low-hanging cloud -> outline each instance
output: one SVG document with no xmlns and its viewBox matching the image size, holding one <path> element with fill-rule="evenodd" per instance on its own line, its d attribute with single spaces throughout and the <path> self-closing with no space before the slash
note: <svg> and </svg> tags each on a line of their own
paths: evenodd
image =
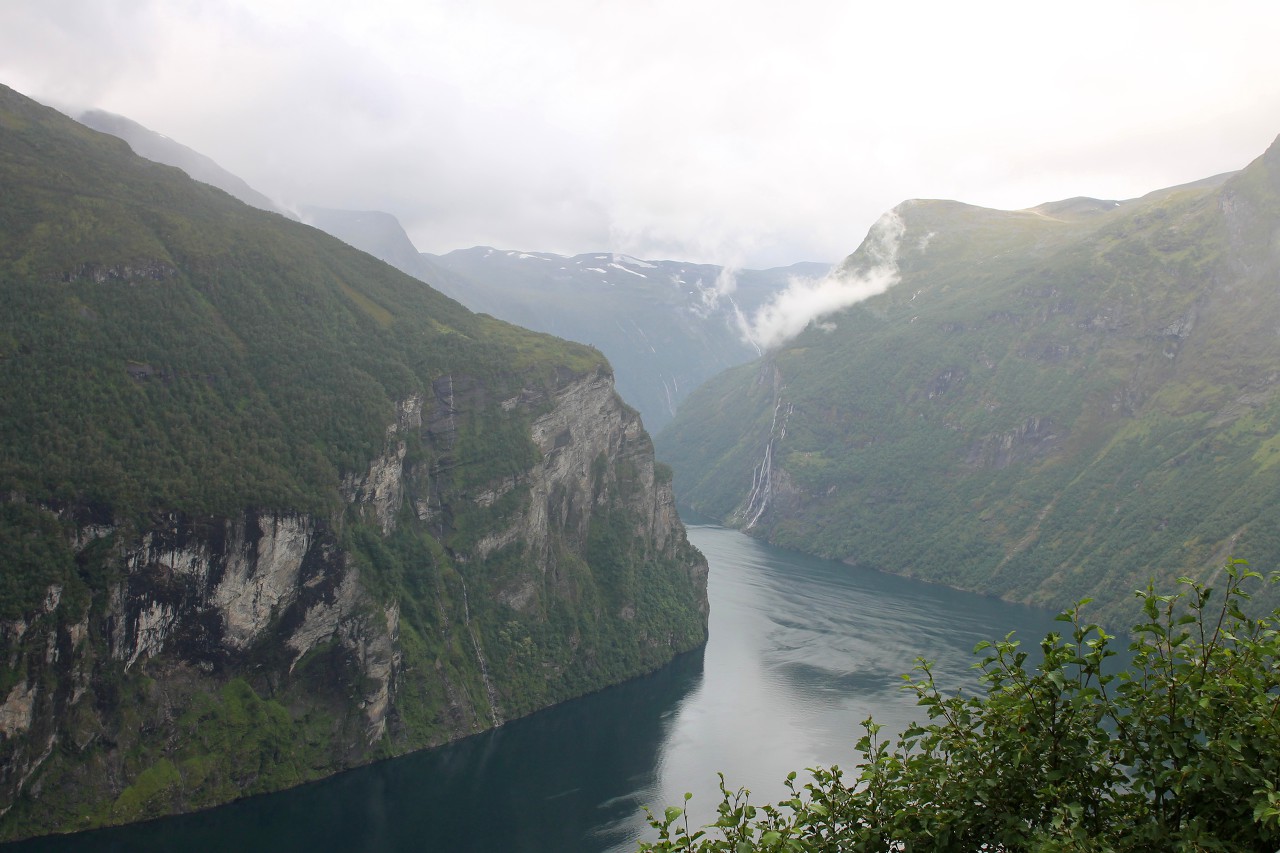
<svg viewBox="0 0 1280 853">
<path fill-rule="evenodd" d="M 1061 15 L 1048 5 L 999 0 L 1000 12 L 976 17 L 967 5 L 927 0 L 929 27 L 918 28 L 919 4 L 852 4 L 831 0 L 786 4 L 654 0 L 640 4 L 553 0 L 540 3 L 383 0 L 362 4 L 329 0 L 187 2 L 60 0 L 3 0 L 0 4 L 0 82 L 46 103 L 119 113 L 202 153 L 279 203 L 392 212 L 422 251 L 443 252 L 480 244 L 570 254 L 605 251 L 756 269 L 837 258 L 849 251 L 848 223 L 865 223 L 906 197 L 953 198 L 986 207 L 1019 208 L 1079 195 L 1122 199 L 1242 166 L 1274 140 L 1280 105 L 1280 55 L 1270 42 L 1280 23 L 1280 5 L 1246 0 L 1180 5 L 1178 15 L 1152 15 L 1139 4 L 1104 4 L 1108 25 L 1099 29 L 1096 14 Z M 887 66 L 895 69 L 894 86 L 857 86 L 857 108 L 831 108 L 849 101 L 852 81 L 875 81 Z M 1042 57 L 1066 50 L 1081 61 L 1045 64 Z M 1037 68 L 1037 74 L 1008 74 L 1009 68 Z"/>
<path fill-rule="evenodd" d="M 786 288 L 747 317 L 739 314 L 738 321 L 743 337 L 761 351 L 775 347 L 796 336 L 812 323 L 889 289 L 899 281 L 897 257 L 905 226 L 897 211 L 888 211 L 873 225 L 862 248 L 864 263 L 857 265 L 845 264 L 816 279 L 793 277 Z"/>
<path fill-rule="evenodd" d="M 737 290 L 737 281 L 735 267 L 731 265 L 724 265 L 720 270 L 715 280 L 709 286 L 700 279 L 693 283 L 699 295 L 699 302 L 692 305 L 692 311 L 704 320 L 720 308 L 722 301 L 728 300 L 732 305 L 732 294 Z"/>
</svg>

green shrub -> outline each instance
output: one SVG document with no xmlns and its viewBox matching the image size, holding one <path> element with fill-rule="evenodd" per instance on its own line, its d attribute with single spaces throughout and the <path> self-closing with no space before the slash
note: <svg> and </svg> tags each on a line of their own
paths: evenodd
<svg viewBox="0 0 1280 853">
<path fill-rule="evenodd" d="M 1041 642 L 1042 660 L 1034 666 L 1012 637 L 978 646 L 984 691 L 975 696 L 941 694 L 926 661 L 906 680 L 930 721 L 909 726 L 895 741 L 881 740 L 879 726 L 869 719 L 859 746 L 866 759 L 850 779 L 837 767 L 813 769 L 813 780 L 799 788 L 794 772 L 788 779 L 790 799 L 756 808 L 745 790 L 729 791 L 722 780 L 718 821 L 712 827 L 691 830 L 685 810 L 674 806 L 650 819 L 659 841 L 639 845 L 645 851 L 1115 850 L 1120 851 L 1219 850 L 1272 851 L 1280 847 L 1280 672 L 1276 671 L 1280 610 L 1260 619 L 1245 615 L 1243 581 L 1261 577 L 1236 560 L 1225 566 L 1226 593 L 1212 606 L 1213 589 L 1184 578 L 1181 592 L 1158 596 L 1150 585 L 1140 595 L 1144 619 L 1134 627 L 1130 664 L 1116 668 L 1111 636 L 1098 626 L 1081 622 L 1081 604 L 1058 617 L 1071 627 L 1066 636 L 1053 632 Z"/>
</svg>

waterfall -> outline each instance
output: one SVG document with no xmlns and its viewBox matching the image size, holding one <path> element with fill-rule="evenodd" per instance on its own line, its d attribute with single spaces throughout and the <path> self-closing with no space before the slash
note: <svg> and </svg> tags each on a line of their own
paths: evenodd
<svg viewBox="0 0 1280 853">
<path fill-rule="evenodd" d="M 455 415 L 456 411 L 452 373 L 447 376 L 448 382 L 448 398 L 447 402 L 449 419 L 449 430 L 456 432 L 456 428 Z"/>
<path fill-rule="evenodd" d="M 785 438 L 787 422 L 794 409 L 793 405 L 787 404 L 785 412 L 783 410 L 784 400 L 779 396 L 773 415 L 770 429 L 761 462 L 753 468 L 752 486 L 743 515 L 747 520 L 744 530 L 752 529 L 765 512 L 773 495 L 773 458 L 775 443 Z M 781 414 L 781 424 L 778 423 Z"/>
<path fill-rule="evenodd" d="M 666 405 L 671 416 L 674 417 L 676 413 L 676 405 L 672 394 L 672 390 L 665 378 L 660 377 L 664 388 Z M 675 385 L 678 394 L 678 381 L 673 377 L 672 381 Z"/>
<path fill-rule="evenodd" d="M 486 661 L 475 630 L 472 626 L 469 609 L 469 601 L 465 579 L 458 575 L 462 587 L 464 604 L 464 620 L 471 639 L 480 670 L 481 679 L 486 691 L 490 707 L 490 713 L 493 726 L 500 726 L 503 722 L 499 709 L 496 691 L 490 677 Z"/>
</svg>

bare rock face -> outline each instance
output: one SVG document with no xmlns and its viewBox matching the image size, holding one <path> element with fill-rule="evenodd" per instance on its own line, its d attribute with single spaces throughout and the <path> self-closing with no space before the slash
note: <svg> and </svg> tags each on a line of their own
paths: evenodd
<svg viewBox="0 0 1280 853">
<path fill-rule="evenodd" d="M 275 702 L 278 719 L 327 719 L 329 742 L 306 741 L 323 756 L 302 779 L 464 735 L 573 695 L 558 683 L 601 686 L 652 667 L 706 638 L 706 562 L 687 544 L 667 477 L 661 477 L 639 415 L 617 399 L 609 372 L 599 370 L 501 396 L 473 377 L 442 376 L 428 393 L 400 401 L 382 453 L 336 486 L 341 508 L 329 516 L 250 509 L 230 518 L 158 514 L 143 528 L 122 520 L 74 521 L 77 512 L 60 509 L 70 549 L 83 561 L 109 544 L 110 583 L 90 597 L 50 585 L 39 610 L 0 624 L 0 640 L 10 679 L 0 683 L 0 816 L 23 803 L 28 821 L 44 797 L 56 796 L 65 809 L 107 824 L 134 816 L 122 807 L 141 768 L 125 758 L 126 748 L 171 762 L 188 787 L 199 791 L 197 778 L 183 776 L 193 754 L 191 713 L 222 719 L 208 707 L 233 686 L 252 701 Z M 685 629 L 666 627 L 627 579 L 646 570 L 673 579 L 684 598 Z M 523 467 L 494 468 L 467 461 L 478 434 L 505 428 Z M 531 627 L 577 607 L 584 612 L 575 628 L 534 645 Z M 615 664 L 594 634 L 622 639 L 639 650 L 627 666 Z M 218 801 L 170 792 L 153 813 L 205 806 Z M 545 673 L 537 694 L 512 684 L 523 666 Z M 398 570 L 387 569 L 386 557 L 406 542 L 423 544 Z M 403 641 L 406 614 L 411 614 L 415 647 Z M 607 527 L 611 550 L 591 549 Z"/>
<path fill-rule="evenodd" d="M 590 506 L 595 499 L 593 466 L 602 458 L 632 468 L 636 482 L 630 503 L 641 520 L 636 534 L 659 552 L 669 551 L 680 527 L 670 487 L 656 483 L 652 447 L 637 414 L 618 402 L 608 375 L 595 374 L 567 386 L 555 397 L 553 409 L 532 421 L 531 436 L 542 456 L 542 462 L 529 471 L 526 482 L 532 494 L 528 511 L 509 519 L 509 526 L 486 536 L 477 547 L 477 556 L 483 556 L 512 541 L 520 539 L 545 558 L 553 536 L 567 534 L 584 540 L 591 519 Z M 479 503 L 492 503 L 496 495 L 486 492 L 473 498 Z M 513 479 L 501 484 L 509 490 L 518 482 Z"/>
<path fill-rule="evenodd" d="M 983 436 L 970 450 L 966 462 L 972 466 L 1002 469 L 1012 464 L 1044 456 L 1060 448 L 1065 437 L 1057 431 L 1051 417 L 1030 417 L 1017 428 L 1004 433 Z"/>
<path fill-rule="evenodd" d="M 387 427 L 387 452 L 372 461 L 367 472 L 361 476 L 349 475 L 344 479 L 341 489 L 344 498 L 350 503 L 369 507 L 385 535 L 395 528 L 396 518 L 405 498 L 404 468 L 407 446 L 404 437 L 421 428 L 423 401 L 422 395 L 413 395 L 397 405 L 397 421 Z"/>
<path fill-rule="evenodd" d="M 302 587 L 300 573 L 303 561 L 314 540 L 314 526 L 309 519 L 298 517 L 258 517 L 256 548 L 238 530 L 219 582 L 212 592 L 212 601 L 222 617 L 225 644 L 243 650 L 265 632 L 273 615 L 286 609 L 296 601 Z"/>
<path fill-rule="evenodd" d="M 30 728 L 34 714 L 37 689 L 35 685 L 20 683 L 13 687 L 4 702 L 0 707 L 0 734 L 8 738 L 25 732 Z"/>
<path fill-rule="evenodd" d="M 347 565 L 326 525 L 307 515 L 247 512 L 236 519 L 197 521 L 175 517 L 166 518 L 164 526 L 145 533 L 136 547 L 126 548 L 122 556 L 128 575 L 111 593 L 111 607 L 106 622 L 111 657 L 124 662 L 124 669 L 172 650 L 190 658 L 222 663 L 234 661 L 275 632 L 283 622 L 298 623 L 287 640 L 297 659 L 318 643 L 337 635 L 339 624 L 358 608 L 358 573 Z"/>
</svg>

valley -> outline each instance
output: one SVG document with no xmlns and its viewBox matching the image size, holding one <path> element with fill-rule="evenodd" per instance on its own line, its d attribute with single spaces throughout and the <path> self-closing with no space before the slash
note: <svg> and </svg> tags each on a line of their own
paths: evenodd
<svg viewBox="0 0 1280 853">
<path fill-rule="evenodd" d="M 320 793 L 391 785 L 448 799 L 403 764 L 369 765 L 429 747 L 424 771 L 508 800 L 537 799 L 512 837 L 483 843 L 517 846 L 544 822 L 584 849 L 631 850 L 644 833 L 639 811 L 727 770 L 774 797 L 785 769 L 860 761 L 848 731 L 870 714 L 899 733 L 922 707 L 892 686 L 920 654 L 943 659 L 939 688 L 955 694 L 972 644 L 1019 625 L 1034 639 L 1054 628 L 1052 613 L 1090 599 L 1089 617 L 1119 633 L 1144 614 L 1135 590 L 1221 584 L 1233 558 L 1267 574 L 1280 566 L 1280 438 L 1280 140 L 1242 169 L 1128 199 L 1071 198 L 1016 211 L 913 198 L 885 213 L 846 261 L 753 269 L 597 252 L 573 255 L 483 247 L 422 254 L 391 213 L 276 203 L 201 155 L 117 115 L 84 112 L 80 123 L 0 88 L 0 280 L 6 312 L 0 328 L 0 653 L 0 840 L 147 821 L 270 793 L 236 807 L 219 845 L 234 845 L 244 814 L 282 802 L 332 809 L 276 792 L 363 767 Z M 588 746 L 555 778 L 605 780 L 545 796 L 545 777 L 508 768 L 566 726 Z M 161 848 L 202 820 L 30 843 L 29 850 Z M 456 848 L 483 836 L 469 796 L 429 823 L 457 822 Z M 349 842 L 406 846 L 425 829 L 393 819 Z M 1252 615 L 1280 604 L 1274 585 L 1246 602 Z M 685 533 L 676 500 L 712 521 Z M 702 785 L 695 815 L 711 821 L 716 792 Z M 774 742 L 738 763 L 733 744 Z M 614 749 L 627 760 L 591 765 Z"/>
</svg>

